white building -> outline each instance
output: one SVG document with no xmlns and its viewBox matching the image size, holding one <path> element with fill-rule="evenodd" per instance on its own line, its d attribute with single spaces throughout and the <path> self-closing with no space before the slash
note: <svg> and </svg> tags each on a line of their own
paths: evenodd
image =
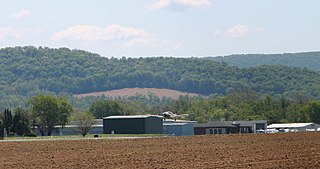
<svg viewBox="0 0 320 169">
<path fill-rule="evenodd" d="M 51 135 L 53 136 L 70 135 L 78 135 L 82 134 L 78 131 L 78 125 L 76 125 L 74 121 L 72 121 L 67 125 L 63 126 L 63 127 L 58 125 L 53 127 Z M 103 132 L 103 128 L 102 119 L 95 119 L 93 125 L 91 126 L 91 130 L 87 133 L 90 134 L 102 134 Z M 32 129 L 35 134 L 40 135 L 40 132 L 37 127 L 33 127 Z M 45 131 L 45 134 L 47 134 L 47 131 Z"/>
<path fill-rule="evenodd" d="M 317 130 L 320 126 L 318 124 L 312 123 L 281 123 L 277 124 L 271 124 L 267 126 L 267 129 L 271 129 L 282 130 L 287 131 L 285 130 L 292 131 L 317 131 Z"/>
</svg>

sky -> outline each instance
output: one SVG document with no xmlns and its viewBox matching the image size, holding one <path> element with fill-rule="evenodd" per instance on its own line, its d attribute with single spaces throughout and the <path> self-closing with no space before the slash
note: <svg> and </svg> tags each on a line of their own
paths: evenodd
<svg viewBox="0 0 320 169">
<path fill-rule="evenodd" d="M 160 56 L 193 57 L 221 56 L 233 54 L 278 53 L 286 53 L 316 51 L 320 50 L 320 0 L 314 0 L 41 0 L 0 0 L 0 48 L 19 46 L 44 46 L 52 48 L 66 47 L 72 49 L 78 49 L 100 54 L 105 57 L 145 57 Z"/>
</svg>

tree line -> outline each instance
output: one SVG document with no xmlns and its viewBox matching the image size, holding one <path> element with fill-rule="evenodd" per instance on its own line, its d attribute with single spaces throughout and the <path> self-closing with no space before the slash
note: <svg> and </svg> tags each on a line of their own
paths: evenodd
<svg viewBox="0 0 320 169">
<path fill-rule="evenodd" d="M 65 98 L 58 97 L 53 95 L 42 94 L 32 97 L 28 101 L 30 106 L 27 110 L 19 107 L 13 110 L 5 109 L 0 118 L 0 130 L 5 131 L 8 136 L 18 135 L 21 136 L 27 135 L 28 136 L 32 133 L 31 128 L 35 128 L 43 135 L 51 135 L 54 127 L 58 125 L 63 126 L 73 120 L 79 127 L 76 129 L 84 136 L 88 133 L 93 123 L 95 118 L 102 118 L 107 116 L 118 115 L 150 114 L 159 115 L 165 111 L 171 111 L 178 114 L 190 114 L 184 119 L 196 121 L 199 123 L 204 123 L 212 121 L 254 120 L 267 120 L 269 124 L 274 123 L 299 122 L 309 122 L 320 123 L 320 101 L 313 100 L 307 97 L 301 97 L 293 99 L 287 99 L 287 98 L 261 94 L 249 89 L 242 89 L 228 93 L 226 96 L 220 95 L 211 95 L 208 97 L 196 97 L 182 96 L 177 100 L 171 100 L 163 101 L 155 96 L 150 96 L 143 101 L 142 99 L 132 100 L 125 98 L 112 99 L 110 98 L 99 98 L 92 101 L 92 104 L 86 108 L 81 110 L 74 109 L 73 105 Z M 141 96 L 135 96 L 139 98 L 144 98 Z"/>
<path fill-rule="evenodd" d="M 301 97 L 293 99 L 284 98 L 283 96 L 277 97 L 269 95 L 262 95 L 251 90 L 244 89 L 232 92 L 225 96 L 212 96 L 211 98 L 207 99 L 193 101 L 189 101 L 186 99 L 179 100 L 176 104 L 181 106 L 185 113 L 189 114 L 189 120 L 194 120 L 199 122 L 203 122 L 227 120 L 267 120 L 268 124 L 275 123 L 294 123 L 309 122 L 320 123 L 320 102 L 306 97 Z"/>
<path fill-rule="evenodd" d="M 241 68 L 227 65 L 226 63 L 213 61 L 209 59 L 161 57 L 149 58 L 104 58 L 97 54 L 87 52 L 78 50 L 72 50 L 65 48 L 54 49 L 43 47 L 17 47 L 0 49 L 0 84 L 0 109 L 13 108 L 20 106 L 27 107 L 29 98 L 44 92 L 50 94 L 63 96 L 91 92 L 103 91 L 116 89 L 138 87 L 143 88 L 147 87 L 172 89 L 187 92 L 197 93 L 202 95 L 219 94 L 225 95 L 230 92 L 243 88 L 248 88 L 262 94 L 266 94 L 274 96 L 281 95 L 287 98 L 296 97 L 300 95 L 305 95 L 313 99 L 320 100 L 320 73 L 304 68 L 291 67 L 276 65 L 268 65 L 246 68 Z"/>
<path fill-rule="evenodd" d="M 292 53 L 274 54 L 251 54 L 233 55 L 227 56 L 211 57 L 207 58 L 215 61 L 224 62 L 232 66 L 242 67 L 242 68 L 258 66 L 263 65 L 283 65 L 293 67 L 298 67 L 303 68 L 305 67 L 312 70 L 319 71 L 320 71 L 320 52 L 317 51 L 313 52 Z"/>
<path fill-rule="evenodd" d="M 94 116 L 89 112 L 77 111 L 75 112 L 72 104 L 71 104 L 64 98 L 58 97 L 51 95 L 43 94 L 31 97 L 28 102 L 30 106 L 27 110 L 20 107 L 16 108 L 12 111 L 6 108 L 3 113 L 0 114 L 0 130 L 2 135 L 13 136 L 17 135 L 20 136 L 36 136 L 31 129 L 32 128 L 37 130 L 43 137 L 46 133 L 50 137 L 55 126 L 59 125 L 63 127 L 64 125 L 68 124 L 70 120 L 74 120 L 79 125 L 78 129 L 84 137 L 89 132 L 87 128 L 92 125 L 94 120 Z"/>
</svg>

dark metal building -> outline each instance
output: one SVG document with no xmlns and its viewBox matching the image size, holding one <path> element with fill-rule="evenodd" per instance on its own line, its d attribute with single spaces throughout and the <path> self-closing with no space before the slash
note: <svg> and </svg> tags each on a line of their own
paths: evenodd
<svg viewBox="0 0 320 169">
<path fill-rule="evenodd" d="M 255 133 L 259 130 L 266 130 L 267 126 L 267 121 L 265 120 L 258 120 L 254 121 L 217 121 L 211 122 L 204 124 L 196 124 L 194 128 L 195 135 L 214 134 L 222 134 L 241 133 Z"/>
<path fill-rule="evenodd" d="M 226 134 L 235 133 L 239 133 L 239 127 L 230 123 L 231 122 L 221 121 L 215 121 L 217 122 L 212 122 L 204 124 L 196 124 L 194 127 L 194 131 L 195 135 L 216 134 Z"/>
<path fill-rule="evenodd" d="M 108 134 L 112 134 L 110 133 L 117 134 L 161 134 L 163 133 L 163 129 L 162 118 L 158 116 L 148 115 L 138 115 L 134 116 L 111 116 L 103 118 L 103 133 Z"/>
</svg>

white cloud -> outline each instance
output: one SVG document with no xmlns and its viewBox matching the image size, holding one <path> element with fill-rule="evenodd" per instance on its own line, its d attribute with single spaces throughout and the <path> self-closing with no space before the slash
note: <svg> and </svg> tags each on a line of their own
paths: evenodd
<svg viewBox="0 0 320 169">
<path fill-rule="evenodd" d="M 180 5 L 184 6 L 199 7 L 207 6 L 211 4 L 211 1 L 209 0 L 158 0 L 153 3 L 149 5 L 147 5 L 147 9 L 148 8 L 152 10 L 154 10 L 161 9 L 167 7 L 171 5 Z"/>
<path fill-rule="evenodd" d="M 31 12 L 29 10 L 23 9 L 21 10 L 17 13 L 11 15 L 12 18 L 17 19 L 21 19 L 28 16 L 28 14 L 29 16 Z"/>
<path fill-rule="evenodd" d="M 22 38 L 27 36 L 36 34 L 41 32 L 41 30 L 37 29 L 33 29 L 17 28 L 7 27 L 4 27 L 0 28 L 0 40 L 11 39 L 17 39 Z"/>
<path fill-rule="evenodd" d="M 190 6 L 197 7 L 207 6 L 211 4 L 212 3 L 208 0 L 176 0 L 174 1 L 178 4 Z"/>
<path fill-rule="evenodd" d="M 219 30 L 214 30 L 213 33 L 214 36 L 220 36 L 223 32 Z"/>
<path fill-rule="evenodd" d="M 137 45 L 141 45 L 141 44 L 145 45 L 155 41 L 155 38 L 144 30 L 130 27 L 126 27 L 121 25 L 114 24 L 106 27 L 100 27 L 93 25 L 79 25 L 73 26 L 64 30 L 53 34 L 52 39 L 56 41 L 65 40 L 77 41 L 86 44 L 90 44 L 95 43 L 101 41 L 105 41 L 126 40 L 125 45 L 131 47 Z"/>
<path fill-rule="evenodd" d="M 247 35 L 250 31 L 250 27 L 247 25 L 236 25 L 232 27 L 227 30 L 224 34 L 226 37 L 231 38 L 241 38 Z"/>
<path fill-rule="evenodd" d="M 147 9 L 148 8 L 152 10 L 155 10 L 163 8 L 169 6 L 169 5 L 171 1 L 172 0 L 159 0 L 149 5 L 147 5 Z"/>
</svg>

